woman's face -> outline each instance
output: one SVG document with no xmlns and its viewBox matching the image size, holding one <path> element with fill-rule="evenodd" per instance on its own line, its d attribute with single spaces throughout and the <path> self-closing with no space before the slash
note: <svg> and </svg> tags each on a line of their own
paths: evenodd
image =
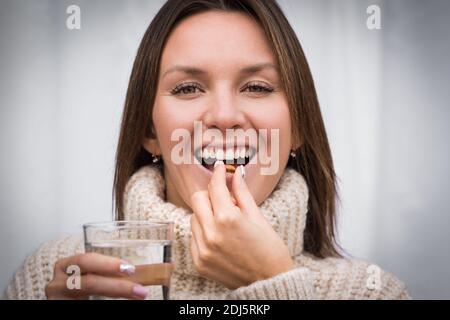
<svg viewBox="0 0 450 320">
<path fill-rule="evenodd" d="M 201 162 L 201 151 L 204 161 L 208 159 L 206 154 L 213 150 L 216 157 L 231 155 L 228 149 L 232 149 L 235 158 L 243 154 L 243 146 L 256 158 L 246 158 L 245 179 L 256 203 L 260 205 L 274 189 L 286 167 L 291 147 L 291 123 L 287 100 L 281 84 L 275 57 L 261 27 L 243 13 L 211 11 L 189 17 L 181 22 L 172 32 L 163 51 L 160 69 L 160 75 L 153 113 L 154 130 L 157 138 L 145 140 L 144 145 L 145 149 L 154 154 L 161 154 L 163 158 L 167 200 L 179 206 L 190 207 L 190 197 L 195 191 L 206 190 L 211 176 L 211 165 L 203 165 L 194 159 L 194 153 Z M 226 135 L 227 129 L 241 129 L 245 132 L 260 134 L 264 128 L 267 134 L 256 140 L 237 135 L 234 139 Z M 267 168 L 271 165 L 261 163 L 262 144 L 276 169 L 269 174 L 262 174 L 262 168 Z M 186 147 L 190 160 L 180 164 L 180 160 L 175 158 L 180 146 Z M 198 130 L 194 136 L 195 121 L 201 130 L 201 144 L 198 146 Z M 227 174 L 227 184 L 231 182 L 231 174 Z M 179 131 L 184 133 L 184 140 L 180 140 Z M 257 65 L 261 67 L 249 68 Z"/>
</svg>

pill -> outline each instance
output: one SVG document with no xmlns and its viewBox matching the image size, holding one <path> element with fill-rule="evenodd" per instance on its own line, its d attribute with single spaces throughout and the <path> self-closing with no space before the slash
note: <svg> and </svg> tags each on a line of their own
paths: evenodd
<svg viewBox="0 0 450 320">
<path fill-rule="evenodd" d="M 233 165 L 227 165 L 229 164 L 225 165 L 226 171 L 226 172 L 230 173 L 234 173 L 236 169 Z"/>
</svg>

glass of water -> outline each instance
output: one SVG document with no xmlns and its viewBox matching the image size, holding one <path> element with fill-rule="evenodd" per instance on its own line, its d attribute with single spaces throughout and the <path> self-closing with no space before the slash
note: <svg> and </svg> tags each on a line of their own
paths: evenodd
<svg viewBox="0 0 450 320">
<path fill-rule="evenodd" d="M 174 222 L 151 220 L 145 221 L 116 221 L 83 224 L 84 233 L 85 251 L 116 257 L 135 265 L 136 269 L 135 273 L 130 276 L 130 280 L 135 282 L 149 289 L 148 300 L 169 300 L 170 288 L 170 280 L 173 268 L 171 251 L 174 229 Z M 102 297 L 91 297 L 94 299 L 105 299 Z"/>
</svg>

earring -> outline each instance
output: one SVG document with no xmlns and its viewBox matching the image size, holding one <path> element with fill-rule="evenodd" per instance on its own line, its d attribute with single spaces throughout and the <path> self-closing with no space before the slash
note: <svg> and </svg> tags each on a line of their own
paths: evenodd
<svg viewBox="0 0 450 320">
<path fill-rule="evenodd" d="M 157 155 L 152 154 L 152 162 L 155 164 L 159 162 L 160 161 L 160 157 L 156 156 Z"/>
<path fill-rule="evenodd" d="M 292 149 L 290 155 L 290 156 L 294 158 L 296 158 L 296 154 Z"/>
</svg>

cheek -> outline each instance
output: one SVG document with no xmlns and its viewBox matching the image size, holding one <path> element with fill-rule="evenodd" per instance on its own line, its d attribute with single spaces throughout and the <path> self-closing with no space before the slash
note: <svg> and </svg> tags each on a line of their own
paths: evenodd
<svg viewBox="0 0 450 320">
<path fill-rule="evenodd" d="M 164 154 L 170 155 L 173 146 L 177 143 L 176 141 L 172 142 L 172 135 L 181 129 L 191 132 L 194 120 L 188 112 L 180 112 L 180 108 L 163 99 L 157 100 L 152 115 L 153 121 L 161 148 Z"/>
<path fill-rule="evenodd" d="M 279 134 L 280 142 L 280 152 L 284 152 L 288 149 L 290 149 L 292 132 L 291 127 L 291 118 L 289 108 L 285 102 L 277 110 L 272 113 L 274 119 L 274 126 L 278 127 L 280 135 Z"/>
<path fill-rule="evenodd" d="M 274 141 L 271 139 L 270 144 L 274 144 L 278 143 L 279 149 L 281 153 L 285 152 L 290 148 L 292 131 L 291 133 L 291 123 L 289 107 L 287 105 L 285 101 L 278 101 L 271 105 L 264 108 L 264 111 L 259 110 L 252 113 L 255 126 L 260 129 L 267 129 L 268 140 L 270 139 L 272 130 L 278 130 L 278 135 L 279 139 Z"/>
<path fill-rule="evenodd" d="M 259 205 L 270 195 L 283 173 L 289 157 L 289 152 L 291 148 L 291 144 L 292 138 L 290 112 L 286 101 L 277 101 L 277 104 L 272 104 L 270 109 L 265 107 L 265 112 L 254 113 L 255 125 L 260 129 L 268 129 L 267 134 L 270 146 L 269 151 L 271 155 L 279 159 L 275 162 L 278 166 L 276 174 L 270 175 L 257 175 L 254 180 L 248 182 L 252 193 L 258 205 Z M 278 140 L 276 136 L 272 136 L 270 131 L 274 129 L 278 131 Z M 273 150 L 275 154 L 271 154 Z"/>
<path fill-rule="evenodd" d="M 161 150 L 164 160 L 164 170 L 167 188 L 167 196 L 172 197 L 170 201 L 174 201 L 181 206 L 177 199 L 181 199 L 184 203 L 188 203 L 189 197 L 195 188 L 196 181 L 192 176 L 192 171 L 189 164 L 180 165 L 172 162 L 172 152 L 175 146 L 179 144 L 180 137 L 176 135 L 181 131 L 192 133 L 194 120 L 188 112 L 180 112 L 180 106 L 175 105 L 167 101 L 157 101 L 153 110 L 153 121 Z M 173 138 L 172 142 L 172 134 L 175 133 Z"/>
</svg>

